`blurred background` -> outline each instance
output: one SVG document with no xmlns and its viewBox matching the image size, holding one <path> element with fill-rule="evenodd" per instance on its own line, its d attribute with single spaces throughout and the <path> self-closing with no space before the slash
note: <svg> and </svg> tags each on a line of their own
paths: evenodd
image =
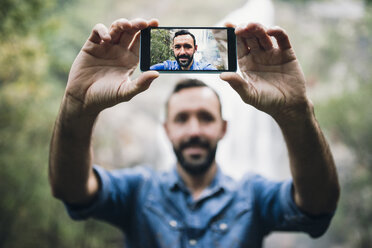
<svg viewBox="0 0 372 248">
<path fill-rule="evenodd" d="M 215 26 L 229 20 L 236 24 L 251 21 L 259 21 L 269 26 L 278 25 L 286 29 L 306 75 L 308 93 L 315 105 L 316 115 L 330 144 L 336 161 L 342 188 L 341 199 L 334 219 L 327 233 L 321 238 L 314 240 L 303 234 L 272 234 L 266 239 L 264 247 L 372 247 L 372 107 L 370 100 L 372 93 L 372 0 L 279 0 L 181 1 L 161 0 L 151 3 L 145 0 L 106 0 L 0 0 L 0 247 L 56 247 L 116 247 L 123 247 L 123 238 L 121 232 L 108 225 L 92 220 L 84 222 L 75 222 L 69 219 L 62 204 L 51 196 L 48 181 L 48 150 L 53 126 L 63 94 L 71 64 L 96 23 L 103 23 L 108 26 L 117 18 L 159 18 L 161 26 Z M 107 168 L 131 167 L 141 163 L 149 163 L 159 169 L 167 169 L 175 162 L 161 126 L 164 112 L 164 102 L 179 75 L 162 74 L 147 91 L 137 96 L 129 103 L 119 105 L 102 112 L 96 126 L 94 138 L 95 162 Z M 230 125 L 226 139 L 220 145 L 217 158 L 224 171 L 237 178 L 244 172 L 254 171 L 273 179 L 282 179 L 290 176 L 284 143 L 277 127 L 267 116 L 242 103 L 237 94 L 215 75 L 195 75 L 213 86 L 221 94 L 224 107 L 224 114 Z M 134 78 L 141 72 L 136 71 Z"/>
</svg>

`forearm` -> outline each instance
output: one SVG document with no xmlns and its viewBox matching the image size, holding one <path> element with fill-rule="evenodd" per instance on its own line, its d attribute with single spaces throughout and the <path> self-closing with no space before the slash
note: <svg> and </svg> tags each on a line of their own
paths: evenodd
<svg viewBox="0 0 372 248">
<path fill-rule="evenodd" d="M 339 196 L 339 186 L 337 174 L 333 158 L 329 147 L 315 117 L 312 104 L 308 103 L 303 111 L 301 115 L 293 115 L 285 120 L 277 120 L 282 131 L 287 145 L 289 155 L 291 172 L 293 177 L 294 189 L 294 198 L 297 205 L 305 211 L 311 214 L 331 213 L 336 207 Z"/>
<path fill-rule="evenodd" d="M 243 101 L 272 116 L 280 126 L 286 142 L 290 159 L 290 164 L 294 185 L 294 197 L 297 205 L 310 214 L 317 214 L 334 211 L 339 195 L 339 186 L 334 162 L 330 150 L 315 118 L 312 105 L 306 97 L 305 76 L 291 46 L 288 36 L 284 30 L 278 27 L 268 29 L 257 23 L 250 23 L 245 26 L 241 25 L 236 28 L 238 62 L 244 78 L 235 73 L 221 73 L 221 79 L 229 82 L 232 88 L 239 94 Z M 276 40 L 277 46 L 272 42 L 272 38 Z"/>
<path fill-rule="evenodd" d="M 50 147 L 49 170 L 49 177 L 52 190 L 54 196 L 70 203 L 84 203 L 90 200 L 98 189 L 98 184 L 93 172 L 92 167 L 91 139 L 95 118 L 94 116 L 85 117 L 77 115 L 73 116 L 69 113 L 69 109 L 74 100 L 64 98 L 59 115 L 56 121 Z"/>
</svg>

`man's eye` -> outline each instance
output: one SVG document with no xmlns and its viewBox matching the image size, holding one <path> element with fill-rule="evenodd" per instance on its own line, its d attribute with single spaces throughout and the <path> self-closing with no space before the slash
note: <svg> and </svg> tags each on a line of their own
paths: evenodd
<svg viewBox="0 0 372 248">
<path fill-rule="evenodd" d="M 215 120 L 214 116 L 208 113 L 200 113 L 199 116 L 200 121 L 205 122 L 211 122 Z"/>
<path fill-rule="evenodd" d="M 179 123 L 183 123 L 186 122 L 188 117 L 186 116 L 188 115 L 181 114 L 179 115 L 177 115 L 175 119 L 175 122 Z"/>
<path fill-rule="evenodd" d="M 185 48 L 189 49 L 193 47 L 192 46 L 187 44 L 186 46 L 185 44 Z"/>
<path fill-rule="evenodd" d="M 176 45 L 175 48 L 178 49 L 181 47 L 178 45 Z"/>
</svg>

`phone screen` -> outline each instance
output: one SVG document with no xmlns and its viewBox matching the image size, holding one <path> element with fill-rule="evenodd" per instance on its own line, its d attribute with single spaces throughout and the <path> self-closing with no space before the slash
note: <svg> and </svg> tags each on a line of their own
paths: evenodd
<svg viewBox="0 0 372 248">
<path fill-rule="evenodd" d="M 230 71 L 236 71 L 236 40 L 233 28 L 219 27 L 208 28 L 202 27 L 151 27 L 141 31 L 141 46 L 140 67 L 142 71 L 153 70 L 164 72 L 205 72 L 203 73 Z"/>
</svg>

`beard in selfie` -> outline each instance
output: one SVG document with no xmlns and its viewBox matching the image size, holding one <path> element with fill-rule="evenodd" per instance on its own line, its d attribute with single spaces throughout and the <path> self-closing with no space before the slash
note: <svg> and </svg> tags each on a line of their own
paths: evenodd
<svg viewBox="0 0 372 248">
<path fill-rule="evenodd" d="M 174 55 L 177 62 L 180 66 L 181 67 L 187 67 L 192 63 L 193 59 L 193 55 L 194 55 L 193 53 L 192 56 L 191 56 L 187 54 L 182 54 L 184 55 L 180 55 L 178 56 Z"/>
</svg>

